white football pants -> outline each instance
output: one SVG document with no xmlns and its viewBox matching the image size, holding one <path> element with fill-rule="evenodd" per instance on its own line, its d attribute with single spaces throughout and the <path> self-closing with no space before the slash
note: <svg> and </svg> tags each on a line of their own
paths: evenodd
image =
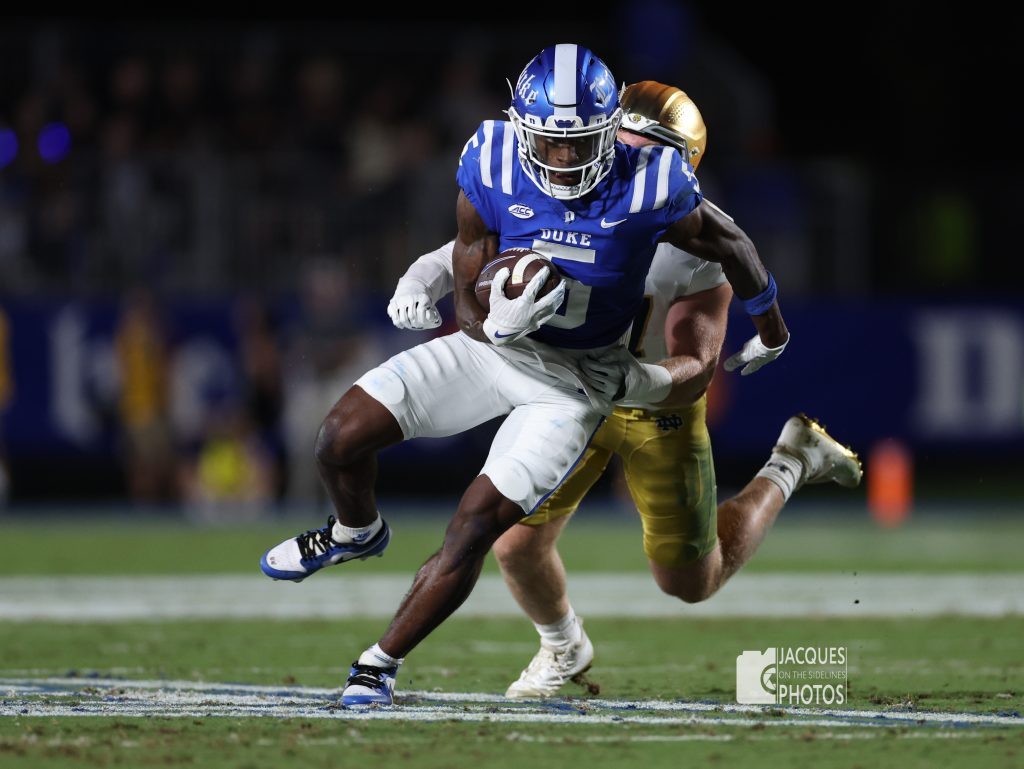
<svg viewBox="0 0 1024 769">
<path fill-rule="evenodd" d="M 481 473 L 487 476 L 503 496 L 519 504 L 528 515 L 553 491 L 578 461 L 604 417 L 585 392 L 574 360 L 588 351 L 561 350 L 534 343 L 516 347 L 496 347 L 457 332 L 405 350 L 364 375 L 354 383 L 387 408 L 397 419 L 405 438 L 451 436 L 503 414 L 509 414 L 494 439 Z"/>
</svg>

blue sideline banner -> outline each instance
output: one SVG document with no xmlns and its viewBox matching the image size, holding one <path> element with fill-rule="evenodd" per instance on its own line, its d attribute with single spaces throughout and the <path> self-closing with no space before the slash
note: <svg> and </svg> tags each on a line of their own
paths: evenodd
<svg viewBox="0 0 1024 769">
<path fill-rule="evenodd" d="M 1024 304 L 865 302 L 785 301 L 783 308 L 793 339 L 781 358 L 748 378 L 719 369 L 711 392 L 709 418 L 716 453 L 728 452 L 736 456 L 762 455 L 772 444 L 784 419 L 800 410 L 819 418 L 844 440 L 863 450 L 884 437 L 897 437 L 914 448 L 948 456 L 964 450 L 1024 454 Z M 8 326 L 7 359 L 15 386 L 0 423 L 7 454 L 40 455 L 109 454 L 115 429 L 117 386 L 113 341 L 119 312 L 114 302 L 37 301 L 0 302 Z M 197 420 L 241 387 L 238 344 L 232 324 L 232 302 L 174 303 L 163 309 L 175 355 L 174 385 L 186 420 Z M 740 312 L 733 312 L 723 360 L 754 332 L 748 318 Z M 404 346 L 424 341 L 426 335 L 394 333 L 390 341 Z"/>
<path fill-rule="evenodd" d="M 864 451 L 881 438 L 895 437 L 918 449 L 950 455 L 966 450 L 1024 453 L 1024 304 L 1008 305 L 955 303 L 939 304 L 876 301 L 871 303 L 785 302 L 783 306 L 792 341 L 778 361 L 745 378 L 719 370 L 713 386 L 711 426 L 716 450 L 749 454 L 758 442 L 762 451 L 773 441 L 783 420 L 801 410 L 820 419 L 845 441 Z M 732 313 L 724 358 L 738 349 L 752 333 L 751 321 L 740 313 Z"/>
</svg>

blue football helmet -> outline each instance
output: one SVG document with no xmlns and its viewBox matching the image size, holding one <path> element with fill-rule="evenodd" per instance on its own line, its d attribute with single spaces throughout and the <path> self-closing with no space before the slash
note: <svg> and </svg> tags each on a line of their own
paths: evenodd
<svg viewBox="0 0 1024 769">
<path fill-rule="evenodd" d="M 512 90 L 512 103 L 507 113 L 517 136 L 519 160 L 526 174 L 545 193 L 557 199 L 576 199 L 592 191 L 609 172 L 613 163 L 616 134 L 623 117 L 614 78 L 606 65 L 588 49 L 574 44 L 559 44 L 545 49 L 524 68 Z"/>
</svg>

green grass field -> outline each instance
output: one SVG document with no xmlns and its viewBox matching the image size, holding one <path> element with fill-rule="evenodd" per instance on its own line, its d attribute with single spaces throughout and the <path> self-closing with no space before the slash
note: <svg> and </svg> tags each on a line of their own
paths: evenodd
<svg viewBox="0 0 1024 769">
<path fill-rule="evenodd" d="M 0 561 L 0 575 L 207 574 L 258 574 L 257 559 L 268 546 L 309 527 L 324 525 L 318 515 L 281 522 L 194 529 L 177 523 L 116 519 L 78 521 L 75 517 L 47 518 L 40 525 L 20 519 L 0 522 L 4 556 Z M 975 519 L 967 516 L 915 521 L 892 531 L 875 526 L 863 516 L 826 517 L 803 515 L 780 518 L 745 572 L 824 572 L 859 571 L 934 573 L 991 573 L 1024 571 L 1020 550 L 1024 537 L 1024 516 Z M 586 519 L 573 522 L 559 544 L 564 560 L 571 571 L 600 571 L 645 572 L 648 565 L 641 549 L 639 523 L 626 517 Z M 358 567 L 369 573 L 409 573 L 442 543 L 446 519 L 434 515 L 422 517 L 406 514 L 394 518 L 394 537 L 386 558 L 369 560 Z M 46 558 L 39 558 L 40 541 L 45 541 Z M 498 572 L 491 560 L 485 568 L 492 573 Z"/>
<path fill-rule="evenodd" d="M 222 767 L 400 765 L 404 767 L 515 766 L 680 766 L 693 763 L 733 766 L 1019 766 L 1024 764 L 1024 617 L 786 618 L 695 618 L 681 604 L 678 615 L 638 619 L 588 618 L 587 627 L 598 653 L 589 679 L 601 687 L 597 697 L 575 686 L 555 702 L 512 705 L 499 696 L 536 650 L 536 633 L 524 619 L 454 617 L 418 648 L 399 673 L 397 707 L 367 714 L 347 712 L 333 704 L 351 658 L 379 636 L 387 622 L 379 618 L 127 621 L 123 622 L 0 622 L 0 767 L 167 766 Z M 6 578 L 36 575 L 114 575 L 245 574 L 261 580 L 255 565 L 261 550 L 296 530 L 294 522 L 253 527 L 199 530 L 172 524 L 93 522 L 39 526 L 0 520 L 0 595 Z M 752 573 L 1018 573 L 1024 521 L 943 519 L 887 532 L 853 519 L 829 520 L 781 520 L 750 567 Z M 743 649 L 809 645 L 845 645 L 849 651 L 849 715 L 735 707 L 735 658 Z M 632 522 L 602 521 L 570 528 L 562 547 L 571 572 L 646 569 Z M 410 573 L 440 542 L 444 521 L 400 519 L 387 557 L 345 567 L 368 573 Z M 285 586 L 301 601 L 303 586 Z M 341 570 L 325 578 L 345 583 Z M 988 720 L 967 724 L 967 713 Z M 622 554 L 624 538 L 637 543 Z"/>
</svg>

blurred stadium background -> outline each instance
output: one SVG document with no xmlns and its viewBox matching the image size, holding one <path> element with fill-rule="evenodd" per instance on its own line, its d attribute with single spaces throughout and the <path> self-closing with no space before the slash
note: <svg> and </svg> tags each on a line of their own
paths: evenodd
<svg viewBox="0 0 1024 769">
<path fill-rule="evenodd" d="M 320 523 L 325 506 L 311 459 L 314 435 L 327 409 L 366 368 L 429 335 L 394 331 L 384 309 L 406 264 L 454 235 L 455 160 L 480 120 L 500 117 L 509 100 L 504 81 L 545 45 L 570 40 L 591 46 L 623 82 L 652 78 L 682 86 L 698 103 L 710 131 L 701 187 L 748 231 L 776 278 L 793 341 L 783 358 L 749 378 L 718 373 L 708 412 L 722 498 L 759 468 L 787 416 L 806 410 L 861 453 L 868 468 L 864 490 L 810 489 L 800 492 L 744 576 L 753 588 L 763 573 L 808 574 L 803 612 L 826 620 L 686 624 L 732 599 L 714 599 L 695 613 L 674 603 L 637 634 L 594 608 L 597 646 L 623 658 L 650 631 L 643 683 L 624 663 L 603 672 L 617 696 L 685 697 L 733 702 L 732 655 L 777 640 L 852 644 L 858 706 L 899 706 L 938 685 L 942 707 L 990 710 L 1020 707 L 1019 627 L 1024 445 L 1024 306 L 1014 265 L 1024 193 L 1019 159 L 1020 111 L 1007 110 L 1005 75 L 1018 69 L 1015 25 L 969 13 L 948 24 L 901 3 L 832 19 L 796 17 L 781 7 L 645 0 L 606 14 L 597 6 L 521 10 L 499 25 L 440 19 L 4 20 L 0 23 L 0 636 L 1 678 L 87 674 L 334 686 L 347 659 L 327 660 L 323 648 L 344 642 L 348 655 L 374 639 L 383 621 L 311 622 L 297 640 L 287 626 L 253 619 L 273 586 L 255 571 L 261 549 L 303 526 Z M 494 424 L 444 441 L 417 441 L 382 454 L 379 499 L 397 526 L 394 552 L 364 573 L 408 576 L 440 540 L 445 518 L 482 461 Z M 423 646 L 417 683 L 446 690 L 499 691 L 530 655 L 535 640 L 525 621 L 492 619 L 494 626 L 457 618 Z M 610 473 L 569 530 L 567 559 L 573 572 L 645 572 L 631 507 Z M 198 576 L 195 583 L 168 582 L 181 618 L 190 603 L 236 605 L 251 624 L 89 625 L 89 600 L 106 601 L 102 619 L 157 617 L 161 600 L 142 576 Z M 915 615 L 915 598 L 930 595 L 938 623 L 857 621 L 862 598 L 876 614 Z M 493 662 L 477 677 L 451 679 L 449 648 Z M 0 721 L 0 751 L 23 754 L 27 731 Z M 950 575 L 903 596 L 891 573 Z M 750 335 L 749 321 L 738 311 L 731 320 L 726 356 Z M 329 579 L 315 593 L 309 617 L 331 617 Z M 953 754 L 937 743 L 919 765 L 934 765 Z M 171 751 L 189 751 L 189 738 L 167 732 Z M 624 526 L 636 544 L 623 555 Z M 991 615 L 991 627 L 963 614 Z"/>
</svg>

